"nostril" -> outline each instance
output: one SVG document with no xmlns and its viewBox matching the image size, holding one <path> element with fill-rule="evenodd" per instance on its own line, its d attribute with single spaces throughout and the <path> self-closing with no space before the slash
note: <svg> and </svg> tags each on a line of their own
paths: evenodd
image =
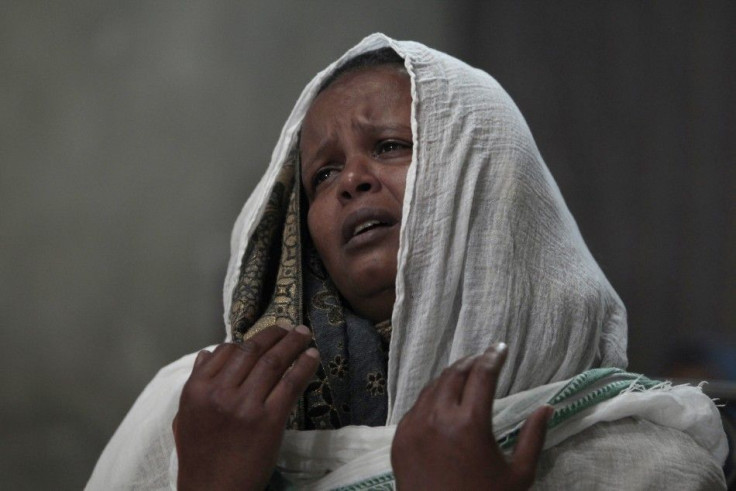
<svg viewBox="0 0 736 491">
<path fill-rule="evenodd" d="M 364 192 L 368 191 L 372 188 L 371 187 L 370 183 L 365 182 L 358 185 L 356 188 L 357 191 Z"/>
</svg>

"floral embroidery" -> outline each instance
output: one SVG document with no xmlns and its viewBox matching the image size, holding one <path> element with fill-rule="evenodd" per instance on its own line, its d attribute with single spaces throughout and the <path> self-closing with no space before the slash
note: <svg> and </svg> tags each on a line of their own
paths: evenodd
<svg viewBox="0 0 736 491">
<path fill-rule="evenodd" d="M 345 358 L 341 355 L 336 355 L 334 359 L 328 363 L 328 367 L 331 374 L 332 375 L 341 379 L 344 377 L 347 371 L 347 362 Z"/>
<path fill-rule="evenodd" d="M 367 381 L 366 388 L 372 396 L 383 395 L 385 392 L 386 380 L 381 372 L 375 371 L 377 372 L 370 372 L 367 376 Z"/>
<path fill-rule="evenodd" d="M 307 403 L 306 414 L 308 421 L 305 429 L 317 429 L 338 428 L 342 426 L 338 412 L 333 400 L 332 391 L 327 380 L 323 367 L 319 366 L 317 372 L 305 391 L 305 399 Z"/>
</svg>

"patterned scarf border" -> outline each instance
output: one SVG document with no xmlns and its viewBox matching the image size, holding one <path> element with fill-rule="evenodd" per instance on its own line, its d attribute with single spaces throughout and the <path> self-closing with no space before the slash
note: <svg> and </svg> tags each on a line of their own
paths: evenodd
<svg viewBox="0 0 736 491">
<path fill-rule="evenodd" d="M 554 407 L 554 412 L 547 425 L 548 430 L 552 429 L 582 412 L 600 403 L 611 399 L 624 392 L 641 391 L 663 387 L 666 383 L 652 380 L 642 375 L 627 372 L 618 368 L 599 368 L 586 371 L 574 377 L 554 396 L 546 403 Z M 508 450 L 516 444 L 523 422 L 498 439 L 499 446 L 503 450 Z"/>
</svg>

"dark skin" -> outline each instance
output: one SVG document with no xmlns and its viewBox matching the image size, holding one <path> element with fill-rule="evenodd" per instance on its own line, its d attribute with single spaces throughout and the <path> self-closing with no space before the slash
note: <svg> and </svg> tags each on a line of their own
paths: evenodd
<svg viewBox="0 0 736 491">
<path fill-rule="evenodd" d="M 310 203 L 308 227 L 331 277 L 356 311 L 374 322 L 389 318 L 393 306 L 399 231 L 406 173 L 411 159 L 412 147 L 410 126 L 411 102 L 409 76 L 399 68 L 382 66 L 345 74 L 319 96 L 306 115 L 302 130 L 303 184 Z M 199 354 L 189 380 L 185 384 L 173 426 L 179 462 L 178 489 L 264 489 L 274 469 L 287 418 L 318 366 L 318 355 L 314 348 L 307 349 L 311 336 L 303 325 L 296 329 L 270 327 L 240 345 L 229 343 Z M 415 404 L 398 425 L 392 449 L 392 464 L 399 489 L 526 489 L 532 484 L 551 407 L 541 407 L 527 420 L 510 463 L 503 455 L 494 440 L 490 419 L 497 380 L 506 352 L 492 347 L 481 356 L 459 360 L 424 389 Z M 343 224 L 363 208 L 376 213 L 383 225 L 353 239 L 345 239 Z"/>
</svg>

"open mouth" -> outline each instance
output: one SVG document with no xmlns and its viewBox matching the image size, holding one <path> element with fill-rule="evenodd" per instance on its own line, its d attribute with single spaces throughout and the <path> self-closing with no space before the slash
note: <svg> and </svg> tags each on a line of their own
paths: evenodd
<svg viewBox="0 0 736 491">
<path fill-rule="evenodd" d="M 373 231 L 386 228 L 390 228 L 398 222 L 388 210 L 380 208 L 363 208 L 350 214 L 346 219 L 343 224 L 342 230 L 344 243 L 350 242 L 354 238 L 368 234 Z"/>
<path fill-rule="evenodd" d="M 370 220 L 359 225 L 354 229 L 353 237 L 357 236 L 361 234 L 379 227 L 386 226 L 390 224 L 382 222 L 378 220 Z"/>
</svg>

